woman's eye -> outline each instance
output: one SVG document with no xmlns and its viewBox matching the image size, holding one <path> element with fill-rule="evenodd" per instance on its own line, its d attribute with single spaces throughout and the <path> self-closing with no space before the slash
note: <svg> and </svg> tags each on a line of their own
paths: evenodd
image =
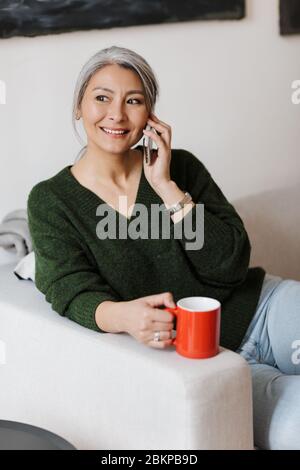
<svg viewBox="0 0 300 470">
<path fill-rule="evenodd" d="M 140 104 L 141 103 L 140 100 L 136 99 L 131 99 L 128 101 L 133 101 L 131 100 L 138 102 Z"/>
<path fill-rule="evenodd" d="M 104 101 L 99 98 L 108 98 L 107 96 L 103 95 L 98 95 L 96 98 L 97 101 L 103 102 Z M 135 101 L 139 104 L 141 104 L 141 101 L 137 99 L 132 99 L 132 98 L 127 101 Z"/>
<path fill-rule="evenodd" d="M 100 98 L 108 98 L 106 96 L 102 95 L 98 95 L 96 98 L 96 100 L 101 101 L 103 101 L 98 99 Z"/>
</svg>

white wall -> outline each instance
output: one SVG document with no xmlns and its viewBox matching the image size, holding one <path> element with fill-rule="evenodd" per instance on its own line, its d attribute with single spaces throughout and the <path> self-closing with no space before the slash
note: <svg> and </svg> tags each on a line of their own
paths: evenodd
<svg viewBox="0 0 300 470">
<path fill-rule="evenodd" d="M 70 33 L 32 38 L 13 38 L 0 41 L 0 79 L 7 83 L 7 103 L 0 106 L 0 156 L 1 160 L 0 189 L 0 220 L 8 211 L 25 207 L 28 193 L 32 186 L 41 180 L 49 177 L 68 164 L 72 164 L 80 146 L 73 134 L 71 123 L 71 107 L 73 90 L 78 73 L 84 62 L 98 50 L 113 45 L 131 48 L 144 56 L 154 69 L 160 82 L 161 96 L 155 113 L 173 128 L 173 147 L 187 148 L 204 162 L 229 200 L 270 189 L 300 183 L 299 133 L 300 123 L 300 106 L 291 103 L 291 81 L 300 78 L 300 36 L 283 37 L 279 35 L 278 0 L 247 0 L 247 17 L 239 21 L 204 21 L 154 25 Z"/>
</svg>

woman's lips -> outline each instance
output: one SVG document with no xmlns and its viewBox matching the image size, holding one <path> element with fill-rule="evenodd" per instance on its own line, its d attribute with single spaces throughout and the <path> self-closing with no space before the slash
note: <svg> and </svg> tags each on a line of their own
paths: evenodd
<svg viewBox="0 0 300 470">
<path fill-rule="evenodd" d="M 99 127 L 104 133 L 106 135 L 113 138 L 124 138 L 128 135 L 130 131 L 129 131 L 124 134 L 115 134 L 109 133 L 104 131 L 103 128 Z"/>
</svg>

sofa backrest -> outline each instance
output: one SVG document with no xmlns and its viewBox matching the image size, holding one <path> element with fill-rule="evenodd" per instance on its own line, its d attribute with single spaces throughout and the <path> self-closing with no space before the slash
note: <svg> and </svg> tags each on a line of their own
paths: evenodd
<svg viewBox="0 0 300 470">
<path fill-rule="evenodd" d="M 265 268 L 268 273 L 280 276 L 284 278 L 296 279 L 300 281 L 300 209 L 299 205 L 300 199 L 300 185 L 268 191 L 262 193 L 241 198 L 234 201 L 232 203 L 242 219 L 249 236 L 252 248 L 250 262 L 250 266 L 261 266 Z"/>
</svg>

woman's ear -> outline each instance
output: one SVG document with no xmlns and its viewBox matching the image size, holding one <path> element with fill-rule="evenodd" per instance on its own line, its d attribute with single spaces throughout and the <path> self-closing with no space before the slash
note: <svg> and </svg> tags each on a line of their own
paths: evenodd
<svg viewBox="0 0 300 470">
<path fill-rule="evenodd" d="M 75 117 L 76 120 L 79 120 L 81 116 L 79 111 L 77 111 Z"/>
</svg>

